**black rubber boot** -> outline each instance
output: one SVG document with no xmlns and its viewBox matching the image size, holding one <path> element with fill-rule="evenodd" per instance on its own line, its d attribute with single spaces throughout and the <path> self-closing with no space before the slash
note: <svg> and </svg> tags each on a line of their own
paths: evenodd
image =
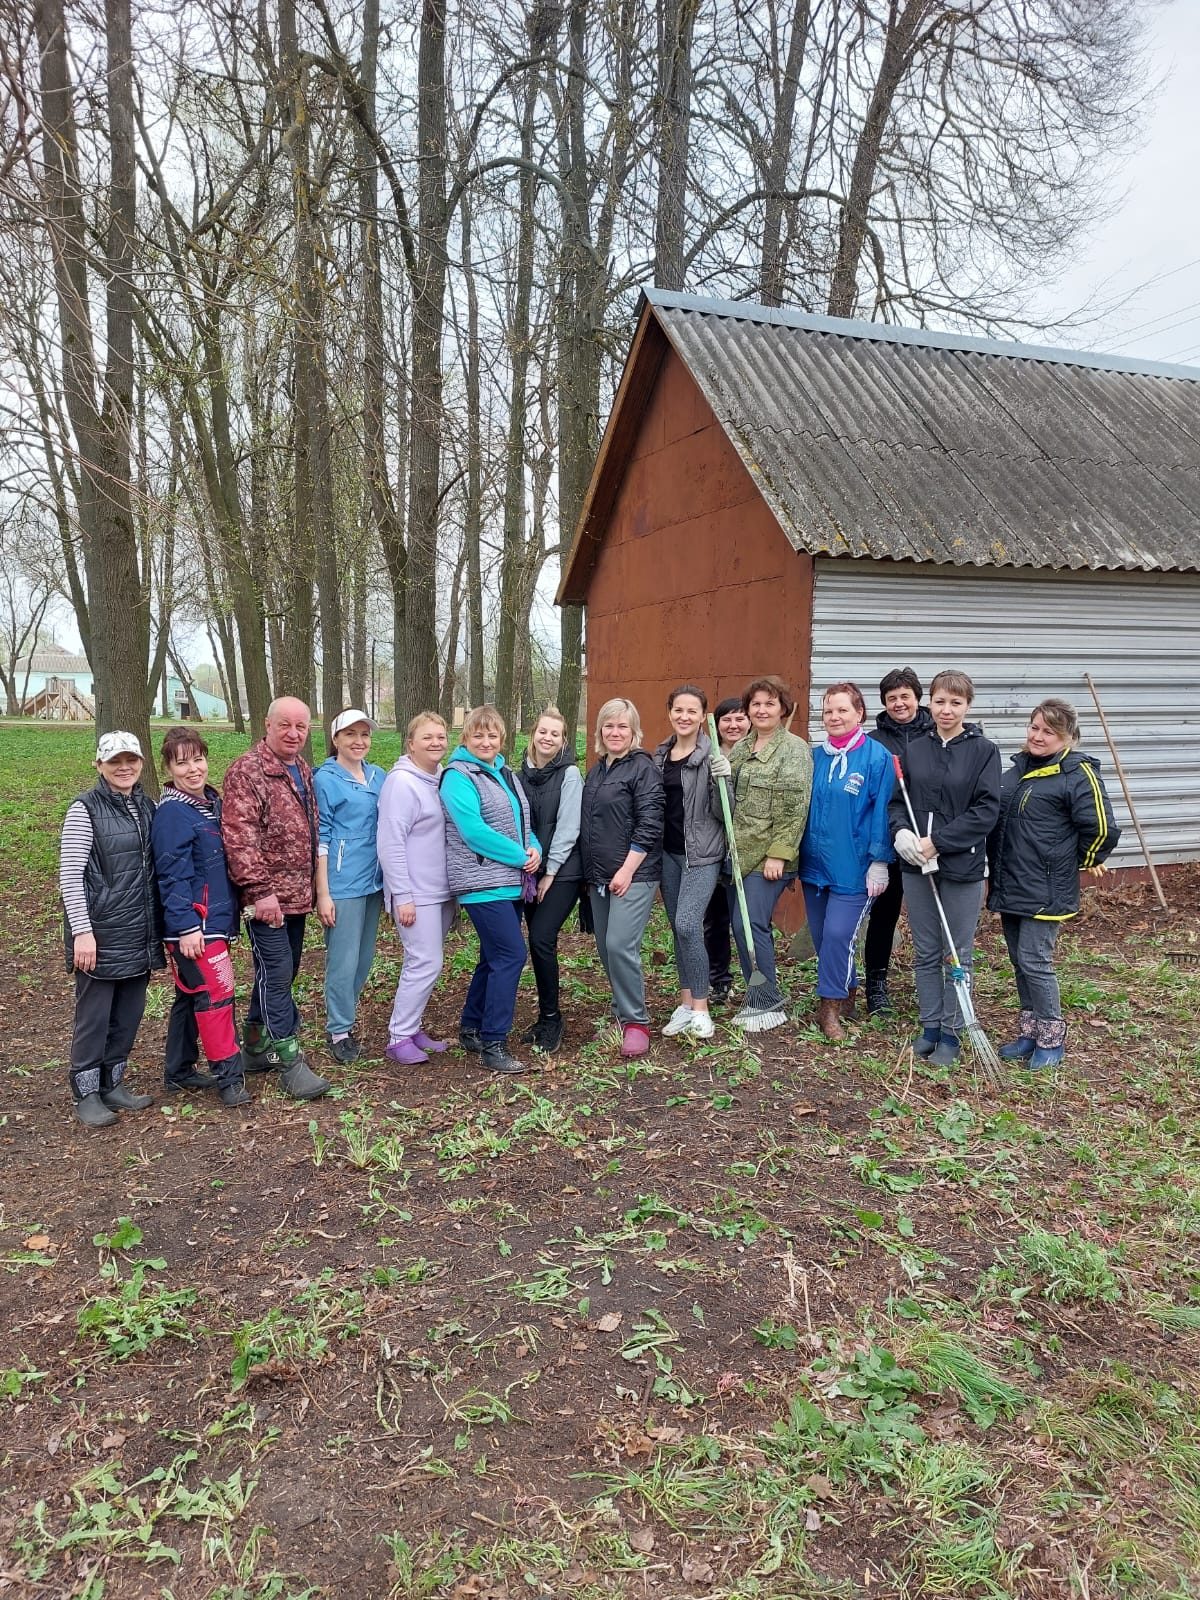
<svg viewBox="0 0 1200 1600">
<path fill-rule="evenodd" d="M 214 1089 L 218 1087 L 217 1078 L 201 1070 L 196 1066 L 176 1077 L 164 1077 L 164 1089 L 170 1092 L 179 1092 L 190 1090 Z"/>
<path fill-rule="evenodd" d="M 888 968 L 867 971 L 865 980 L 866 996 L 866 1007 L 869 1015 L 890 1014 L 893 1010 L 888 990 Z"/>
<path fill-rule="evenodd" d="M 110 1126 L 120 1121 L 117 1112 L 108 1106 L 97 1091 L 74 1101 L 73 1108 L 75 1117 L 84 1127 L 97 1128 Z"/>
<path fill-rule="evenodd" d="M 146 1109 L 155 1104 L 152 1096 L 132 1093 L 122 1082 L 109 1089 L 100 1090 L 100 1098 L 106 1107 L 113 1111 L 138 1111 Z"/>
<path fill-rule="evenodd" d="M 509 1054 L 506 1039 L 484 1042 L 481 1054 L 482 1064 L 490 1071 L 505 1074 L 522 1074 L 526 1069 L 524 1065 Z"/>
</svg>

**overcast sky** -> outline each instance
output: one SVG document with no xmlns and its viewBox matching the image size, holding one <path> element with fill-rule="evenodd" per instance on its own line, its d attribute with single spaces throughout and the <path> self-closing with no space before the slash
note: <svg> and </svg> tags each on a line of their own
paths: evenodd
<svg viewBox="0 0 1200 1600">
<path fill-rule="evenodd" d="M 1055 283 L 1043 300 L 1047 316 L 1067 316 L 1092 303 L 1105 314 L 1076 333 L 1054 338 L 1052 342 L 1141 358 L 1200 365 L 1200 0 L 1170 0 L 1151 14 L 1150 77 L 1165 80 L 1153 98 L 1142 144 L 1114 176 L 1114 190 L 1123 198 L 1111 218 L 1100 224 L 1074 266 Z"/>
</svg>

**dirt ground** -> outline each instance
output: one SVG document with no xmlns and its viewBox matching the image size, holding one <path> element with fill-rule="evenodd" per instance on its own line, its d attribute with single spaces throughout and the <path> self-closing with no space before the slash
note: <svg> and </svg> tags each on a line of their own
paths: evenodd
<svg viewBox="0 0 1200 1600">
<path fill-rule="evenodd" d="M 160 1062 L 169 992 L 156 982 L 131 1077 L 157 1104 L 97 1134 L 71 1120 L 64 1073 L 72 1007 L 46 883 L 9 884 L 0 968 L 0 1311 L 7 1334 L 0 1378 L 0 1595 L 125 1597 L 515 1595 L 1183 1594 L 1196 1536 L 1160 1514 L 1150 1435 L 1091 1479 L 1051 1418 L 1086 1407 L 1101 1370 L 1195 1399 L 1197 1335 L 1131 1311 L 1156 1293 L 1187 1305 L 1200 1271 L 1179 1172 L 1154 1173 L 1155 1142 L 1107 1184 L 1108 1149 L 1174 1117 L 1179 1158 L 1195 1159 L 1195 987 L 1154 997 L 1156 973 L 1200 971 L 1200 869 L 1171 876 L 1171 918 L 1157 916 L 1148 884 L 1089 890 L 1085 915 L 1065 938 L 1074 1002 L 1068 1067 L 1050 1082 L 1012 1070 L 998 1086 L 921 1070 L 910 1054 L 911 992 L 901 955 L 896 997 L 909 1015 L 853 1024 L 847 1045 L 831 1048 L 812 1031 L 808 970 L 784 963 L 798 1020 L 744 1044 L 725 1026 L 705 1049 L 659 1039 L 646 1063 L 628 1067 L 604 1032 L 601 978 L 587 940 L 567 939 L 565 1048 L 521 1079 L 497 1083 L 457 1049 L 403 1073 L 380 1059 L 399 950 L 384 939 L 360 1023 L 369 1058 L 352 1069 L 332 1068 L 320 1046 L 320 947 L 310 948 L 303 1001 L 312 1060 L 337 1086 L 313 1106 L 292 1104 L 258 1076 L 251 1108 L 231 1114 L 206 1095 L 163 1097 Z M 939 1515 L 898 1468 L 840 1467 L 814 1449 L 808 1475 L 774 1468 L 793 1395 L 831 1393 L 831 1415 L 857 1398 L 846 1377 L 907 1337 L 930 1309 L 973 1335 L 1042 1408 L 979 1421 L 949 1391 L 913 1390 L 913 1417 L 925 1438 L 984 1462 L 999 1490 L 978 1489 L 997 1556 L 991 1568 L 932 1564 Z M 1120 1263 L 1120 1298 L 989 1289 L 989 1275 L 1032 1222 L 1092 1242 Z M 984 1022 L 999 1042 L 1014 1012 L 993 919 L 985 917 L 979 980 Z M 453 1040 L 471 954 L 462 932 L 432 1008 L 436 1030 Z M 651 966 L 655 1017 L 666 1020 L 672 973 L 660 948 Z"/>
</svg>

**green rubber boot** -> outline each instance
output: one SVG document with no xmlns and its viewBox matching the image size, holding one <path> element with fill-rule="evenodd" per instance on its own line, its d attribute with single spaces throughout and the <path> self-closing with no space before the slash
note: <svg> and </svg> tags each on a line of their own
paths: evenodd
<svg viewBox="0 0 1200 1600">
<path fill-rule="evenodd" d="M 269 1059 L 273 1041 L 262 1023 L 247 1024 L 244 1029 L 242 1046 L 243 1068 L 246 1073 L 260 1073 L 272 1070 L 274 1063 Z"/>
<path fill-rule="evenodd" d="M 280 1086 L 284 1093 L 292 1098 L 303 1101 L 311 1101 L 327 1093 L 331 1085 L 310 1069 L 295 1037 L 273 1041 L 269 1053 L 270 1064 L 278 1069 Z"/>
</svg>

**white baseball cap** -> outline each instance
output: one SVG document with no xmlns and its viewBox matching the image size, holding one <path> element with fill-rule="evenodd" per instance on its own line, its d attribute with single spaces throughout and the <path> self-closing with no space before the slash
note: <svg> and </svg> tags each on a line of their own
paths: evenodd
<svg viewBox="0 0 1200 1600">
<path fill-rule="evenodd" d="M 122 754 L 133 754 L 142 760 L 143 754 L 139 739 L 128 731 L 116 730 L 101 736 L 98 742 L 96 756 L 97 761 L 103 762 L 112 761 Z"/>
<path fill-rule="evenodd" d="M 345 729 L 357 723 L 364 723 L 372 730 L 376 725 L 365 711 L 353 708 L 349 708 L 338 714 L 333 720 L 330 730 L 331 736 L 336 735 Z"/>
</svg>

